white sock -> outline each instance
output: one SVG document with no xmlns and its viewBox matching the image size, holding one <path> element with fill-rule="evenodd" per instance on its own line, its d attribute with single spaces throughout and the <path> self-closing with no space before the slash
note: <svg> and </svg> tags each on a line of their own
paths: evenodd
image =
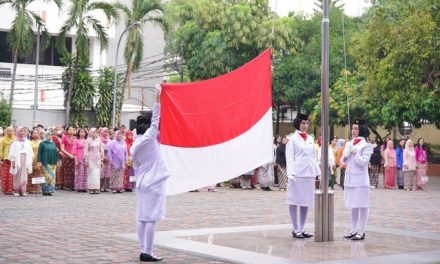
<svg viewBox="0 0 440 264">
<path fill-rule="evenodd" d="M 146 226 L 145 233 L 146 231 L 145 239 L 146 237 L 145 246 L 145 250 L 147 254 L 152 255 L 153 245 L 154 238 L 155 232 L 155 222 L 146 222 Z"/>
<path fill-rule="evenodd" d="M 289 211 L 291 220 L 295 234 L 297 232 L 299 232 L 299 229 L 297 217 L 297 206 L 295 205 L 289 205 Z"/>
<path fill-rule="evenodd" d="M 138 240 L 139 242 L 141 253 L 146 253 L 145 250 L 145 234 L 146 222 L 141 221 L 137 221 L 137 226 L 136 224 L 137 230 Z"/>
<path fill-rule="evenodd" d="M 364 234 L 366 225 L 368 220 L 369 210 L 369 208 L 367 207 L 363 208 L 359 208 L 360 212 L 359 222 L 358 227 L 358 231 L 360 234 Z"/>
<path fill-rule="evenodd" d="M 154 222 L 138 221 L 137 224 L 137 228 L 138 238 L 140 245 L 141 253 L 146 253 L 152 256 L 153 240 L 154 240 L 155 226 L 156 223 Z"/>
<path fill-rule="evenodd" d="M 308 211 L 308 207 L 300 206 L 300 219 L 299 232 L 304 232 L 305 223 L 306 221 Z"/>
<path fill-rule="evenodd" d="M 352 219 L 351 223 L 352 225 L 350 233 L 352 234 L 356 234 L 358 231 L 358 225 L 360 214 L 360 208 L 352 208 Z"/>
</svg>

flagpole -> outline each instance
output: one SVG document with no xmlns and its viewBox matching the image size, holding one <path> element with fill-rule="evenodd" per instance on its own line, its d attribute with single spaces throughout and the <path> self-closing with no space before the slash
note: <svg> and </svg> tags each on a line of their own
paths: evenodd
<svg viewBox="0 0 440 264">
<path fill-rule="evenodd" d="M 328 191 L 329 171 L 328 161 L 329 141 L 329 17 L 328 19 L 329 7 L 328 0 L 323 0 L 322 38 L 321 77 L 321 103 L 322 107 L 321 112 L 321 174 L 321 193 L 317 195 L 318 205 L 319 205 L 316 211 L 317 214 L 315 222 L 315 226 L 317 234 L 315 237 L 315 242 L 325 242 L 334 240 L 333 235 L 333 194 Z"/>
</svg>

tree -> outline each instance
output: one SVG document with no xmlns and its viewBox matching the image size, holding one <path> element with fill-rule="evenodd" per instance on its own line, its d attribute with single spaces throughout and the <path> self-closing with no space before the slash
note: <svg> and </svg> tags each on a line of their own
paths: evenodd
<svg viewBox="0 0 440 264">
<path fill-rule="evenodd" d="M 108 37 L 105 28 L 99 20 L 95 17 L 96 11 L 102 11 L 106 16 L 108 20 L 112 19 L 117 20 L 118 16 L 115 6 L 112 4 L 101 1 L 85 0 L 72 0 L 68 13 L 68 17 L 61 29 L 60 34 L 57 40 L 57 44 L 58 48 L 63 54 L 67 54 L 66 43 L 66 37 L 71 30 L 75 30 L 75 40 L 76 54 L 73 55 L 74 60 L 71 69 L 69 84 L 66 96 L 67 96 L 66 105 L 66 125 L 70 124 L 70 116 L 72 97 L 75 89 L 80 89 L 80 87 L 74 87 L 78 72 L 79 65 L 88 65 L 89 61 L 89 41 L 88 37 L 90 25 L 100 42 L 101 49 L 107 48 L 108 44 Z"/>
<path fill-rule="evenodd" d="M 128 35 L 124 51 L 124 56 L 127 67 L 125 76 L 126 86 L 128 90 L 128 96 L 130 96 L 131 88 L 131 76 L 133 72 L 139 69 L 142 60 L 144 47 L 143 40 L 143 26 L 148 23 L 151 23 L 164 29 L 166 28 L 164 20 L 161 15 L 164 10 L 164 6 L 160 0 L 132 0 L 131 9 L 127 6 L 121 3 L 116 3 L 116 7 L 124 13 L 126 27 L 129 28 Z"/>
<path fill-rule="evenodd" d="M 105 127 L 110 127 L 111 125 L 113 99 L 114 77 L 114 70 L 109 67 L 104 67 L 99 70 L 99 76 L 97 80 L 95 85 L 97 88 L 98 95 L 99 97 L 95 106 L 96 115 L 96 119 L 98 126 Z M 117 100 L 118 103 L 116 112 L 116 116 L 120 116 L 121 109 L 123 100 L 123 91 L 118 89 Z M 121 83 L 119 77 L 118 81 L 118 85 L 123 86 Z"/>
<path fill-rule="evenodd" d="M 5 99 L 2 93 L 0 93 L 0 127 L 5 127 L 10 125 L 11 123 L 11 117 L 12 109 L 11 107 Z"/>
<path fill-rule="evenodd" d="M 397 126 L 404 121 L 410 122 L 414 127 L 420 127 L 423 122 L 430 121 L 440 127 L 440 112 L 432 109 L 440 109 L 440 55 L 438 51 L 440 47 L 440 33 L 438 29 L 440 22 L 440 2 L 433 0 L 426 1 L 422 0 L 409 1 L 397 0 L 377 1 L 379 2 L 368 11 L 366 28 L 358 34 L 351 50 L 359 65 L 359 71 L 366 79 L 363 88 L 368 92 L 370 97 L 382 102 L 379 113 L 385 126 Z"/>
<path fill-rule="evenodd" d="M 181 0 L 171 0 L 166 7 L 166 20 L 171 27 L 166 36 L 168 50 L 180 53 L 184 61 L 189 78 L 193 81 L 206 79 L 218 76 L 233 70 L 244 64 L 258 55 L 267 48 L 273 47 L 274 55 L 290 48 L 288 44 L 295 38 L 291 34 L 287 20 L 278 18 L 275 14 L 270 12 L 267 0 L 236 1 L 220 0 L 222 1 L 194 0 L 187 1 Z"/>
<path fill-rule="evenodd" d="M 88 124 L 84 115 L 84 111 L 88 109 L 93 109 L 93 101 L 95 94 L 95 90 L 94 86 L 93 79 L 90 72 L 90 65 L 81 60 L 79 60 L 69 55 L 63 58 L 63 63 L 66 68 L 62 75 L 62 85 L 64 90 L 65 96 L 65 104 L 67 101 L 67 94 L 69 91 L 71 78 L 72 70 L 76 62 L 77 64 L 76 76 L 74 80 L 76 82 L 72 85 L 76 88 L 72 90 L 71 97 L 71 101 L 69 105 L 71 109 L 72 116 L 70 124 L 78 126 L 84 126 Z"/>
<path fill-rule="evenodd" d="M 274 90 L 274 95 L 283 94 L 282 104 L 291 106 L 294 110 L 310 113 L 321 109 L 316 109 L 317 100 L 320 96 L 321 72 L 321 29 L 322 13 L 315 13 L 310 19 L 301 15 L 297 15 L 293 13 L 290 17 L 298 39 L 301 39 L 296 46 L 296 52 L 282 56 L 273 60 L 274 70 L 273 74 Z M 357 31 L 361 23 L 359 19 L 347 17 L 340 8 L 335 6 L 336 1 L 332 1 L 329 15 L 331 23 L 330 32 L 330 71 L 329 86 L 332 87 L 339 77 L 345 66 L 343 45 L 344 47 L 342 16 L 344 16 L 345 26 L 345 31 L 350 33 Z M 356 67 L 354 58 L 349 54 L 347 54 L 347 68 L 353 71 Z M 347 46 L 351 44 L 351 38 L 346 38 Z"/>
<path fill-rule="evenodd" d="M 42 29 L 42 46 L 44 47 L 48 42 L 49 37 L 41 17 L 39 15 L 28 9 L 29 5 L 37 1 L 33 0 L 0 0 L 0 6 L 9 5 L 16 15 L 12 23 L 11 31 L 8 34 L 8 42 L 13 54 L 13 66 L 9 102 L 9 107 L 12 108 L 14 95 L 16 74 L 18 57 L 23 58 L 31 54 L 36 40 L 36 36 L 34 32 L 34 26 L 35 24 Z M 61 0 L 52 0 L 60 9 L 61 6 Z"/>
<path fill-rule="evenodd" d="M 329 124 L 332 128 L 334 125 L 345 126 L 352 122 L 356 118 L 363 118 L 368 120 L 368 125 L 371 131 L 379 138 L 383 138 L 384 137 L 377 132 L 377 127 L 384 126 L 383 120 L 380 113 L 384 102 L 381 101 L 374 97 L 370 97 L 368 92 L 363 88 L 365 80 L 361 75 L 351 73 L 344 70 L 330 89 L 329 104 Z M 309 101 L 313 103 L 314 109 L 310 118 L 320 125 L 321 113 L 321 100 L 320 95 Z M 391 126 L 385 126 L 386 129 L 390 130 Z"/>
</svg>

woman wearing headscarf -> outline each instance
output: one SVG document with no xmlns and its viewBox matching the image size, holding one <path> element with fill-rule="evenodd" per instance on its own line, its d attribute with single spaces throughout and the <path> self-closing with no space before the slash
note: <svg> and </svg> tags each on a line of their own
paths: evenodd
<svg viewBox="0 0 440 264">
<path fill-rule="evenodd" d="M 112 166 L 110 163 L 108 155 L 108 145 L 111 143 L 110 138 L 109 129 L 105 127 L 100 129 L 100 139 L 102 146 L 104 150 L 104 155 L 101 173 L 101 187 L 100 185 L 101 192 L 106 192 L 109 190 L 110 186 L 110 179 L 112 172 Z"/>
<path fill-rule="evenodd" d="M 406 142 L 405 147 L 403 154 L 403 167 L 404 185 L 404 189 L 407 190 L 415 190 L 415 186 L 416 180 L 415 182 L 416 160 L 416 154 L 413 141 L 409 138 Z"/>
<path fill-rule="evenodd" d="M 124 187 L 125 191 L 131 191 L 135 188 L 135 184 L 134 182 L 130 182 L 130 176 L 134 176 L 134 171 L 132 165 L 132 161 L 130 149 L 133 143 L 133 132 L 131 131 L 126 131 L 125 134 L 125 141 L 127 149 L 128 156 L 124 173 Z"/>
<path fill-rule="evenodd" d="M 63 135 L 61 142 L 61 150 L 64 155 L 62 162 L 63 176 L 64 180 L 63 185 L 64 189 L 69 190 L 74 190 L 75 172 L 75 168 L 76 144 L 75 129 L 72 127 L 68 127 L 66 135 Z"/>
<path fill-rule="evenodd" d="M 39 164 L 37 159 L 38 157 L 38 148 L 41 141 L 40 140 L 39 129 L 36 128 L 32 130 L 30 143 L 32 147 L 33 152 L 32 171 L 28 178 L 27 191 L 29 193 L 36 194 L 40 194 L 41 192 L 41 188 L 40 184 L 32 184 L 32 178 L 40 177 L 41 175 L 41 168 Z"/>
<path fill-rule="evenodd" d="M 428 180 L 426 173 L 428 161 L 428 155 L 426 146 L 424 144 L 424 140 L 423 138 L 419 138 L 417 144 L 415 148 L 417 165 L 416 168 L 416 178 L 417 190 L 424 190 L 424 187 Z"/>
<path fill-rule="evenodd" d="M 313 137 L 307 134 L 309 124 L 307 115 L 299 113 L 293 121 L 293 125 L 296 130 L 289 138 L 286 148 L 286 157 L 288 181 L 287 192 L 287 202 L 293 227 L 292 237 L 302 239 L 314 236 L 305 232 L 304 228 L 309 207 L 313 207 L 315 196 L 315 178 L 320 177 L 321 173 L 316 156 Z M 298 208 L 299 210 L 299 223 L 298 220 Z"/>
<path fill-rule="evenodd" d="M 42 175 L 45 179 L 45 183 L 42 186 L 42 191 L 43 195 L 52 196 L 55 191 L 57 164 L 59 160 L 58 150 L 55 144 L 52 140 L 53 136 L 49 129 L 44 135 L 45 139 L 39 144 L 38 151 L 38 155 L 37 159 L 40 164 L 41 162 L 42 170 Z"/>
<path fill-rule="evenodd" d="M 277 147 L 276 152 L 276 162 L 278 171 L 279 187 L 280 190 L 286 190 L 287 183 L 286 166 L 286 151 L 287 137 L 283 137 L 280 145 Z"/>
<path fill-rule="evenodd" d="M 85 165 L 84 156 L 84 147 L 86 140 L 86 130 L 83 128 L 79 128 L 78 131 L 77 135 L 78 139 L 76 139 L 75 150 L 76 155 L 75 156 L 75 190 L 79 192 L 86 192 L 87 190 L 87 169 Z"/>
<path fill-rule="evenodd" d="M 123 183 L 124 171 L 125 163 L 128 157 L 127 149 L 125 141 L 123 140 L 123 136 L 121 131 L 116 131 L 114 136 L 114 140 L 109 144 L 108 149 L 108 154 L 110 163 L 112 167 L 112 172 L 110 180 L 110 187 L 113 193 L 120 193 L 124 191 L 123 187 Z"/>
<path fill-rule="evenodd" d="M 84 146 L 84 156 L 85 164 L 87 168 L 87 177 L 88 175 L 87 184 L 87 188 L 90 194 L 98 194 L 100 189 L 100 185 L 101 169 L 102 161 L 104 158 L 104 149 L 103 145 L 97 135 L 96 128 L 91 128 L 88 135 L 87 140 Z"/>
<path fill-rule="evenodd" d="M 14 131 L 13 127 L 7 127 L 4 131 L 4 136 L 0 140 L 0 162 L 2 181 L 2 192 L 5 194 L 13 194 L 13 177 L 10 171 L 11 163 L 9 159 L 9 155 L 10 147 L 14 139 Z"/>
<path fill-rule="evenodd" d="M 31 144 L 27 138 L 28 130 L 22 127 L 18 127 L 16 131 L 16 138 L 10 146 L 9 157 L 11 164 L 10 172 L 13 176 L 13 180 L 14 196 L 23 196 L 27 195 L 26 190 L 28 178 L 28 174 L 32 173 L 32 165 L 33 153 Z"/>
<path fill-rule="evenodd" d="M 404 187 L 403 168 L 403 160 L 404 148 L 406 144 L 406 140 L 405 139 L 401 139 L 400 138 L 399 143 L 395 150 L 396 158 L 397 171 L 396 172 L 396 184 L 399 189 L 403 189 Z"/>
<path fill-rule="evenodd" d="M 59 159 L 58 165 L 56 169 L 56 177 L 55 188 L 58 189 L 62 189 L 63 187 L 64 180 L 63 173 L 63 165 L 62 161 L 65 155 L 64 154 L 61 150 L 61 142 L 63 135 L 63 128 L 61 127 L 55 127 L 54 131 L 55 131 L 52 135 L 52 140 L 56 146 L 58 151 Z"/>
<path fill-rule="evenodd" d="M 365 240 L 365 228 L 368 220 L 369 198 L 370 187 L 368 169 L 371 156 L 373 152 L 373 146 L 365 140 L 369 134 L 368 126 L 365 120 L 357 119 L 352 126 L 352 141 L 346 143 L 341 161 L 343 163 L 347 165 L 345 178 L 344 201 L 345 207 L 351 208 L 351 232 L 343 237 L 354 240 Z"/>
<path fill-rule="evenodd" d="M 387 141 L 387 146 L 384 152 L 384 164 L 385 172 L 384 183 L 384 187 L 387 189 L 393 189 L 395 188 L 396 180 L 396 156 L 394 148 L 394 145 L 392 140 Z"/>
</svg>

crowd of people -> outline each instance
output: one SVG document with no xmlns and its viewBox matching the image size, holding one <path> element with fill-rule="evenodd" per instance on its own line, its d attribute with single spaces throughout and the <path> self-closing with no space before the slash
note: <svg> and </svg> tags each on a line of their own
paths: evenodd
<svg viewBox="0 0 440 264">
<path fill-rule="evenodd" d="M 111 191 L 115 193 L 134 190 L 134 179 L 129 177 L 134 175 L 130 152 L 130 148 L 134 140 L 134 133 L 126 129 L 124 125 L 113 129 L 109 129 L 105 127 L 91 128 L 81 128 L 56 126 L 45 129 L 41 124 L 30 130 L 24 127 L 8 127 L 4 129 L 0 128 L 0 178 L 2 193 L 25 197 L 26 193 L 49 195 L 53 195 L 56 189 L 73 190 L 94 194 Z M 384 141 L 377 137 L 373 143 L 374 151 L 369 162 L 369 175 L 371 188 L 377 188 L 379 184 L 379 173 L 383 173 L 383 187 L 389 189 L 423 190 L 428 180 L 426 173 L 427 165 L 427 151 L 423 138 L 419 138 L 416 144 L 410 139 L 400 139 L 396 148 L 389 137 Z M 282 137 L 277 135 L 274 139 L 274 161 L 231 180 L 231 187 L 237 187 L 245 189 L 254 189 L 258 184 L 263 191 L 271 191 L 274 186 L 282 191 L 286 191 L 288 179 L 286 169 L 286 146 L 289 139 L 289 135 Z M 340 163 L 346 140 L 335 137 L 329 141 L 329 188 L 334 189 L 337 184 L 344 190 L 344 183 L 346 164 Z M 319 164 L 321 160 L 321 137 L 318 137 L 314 146 Z M 33 184 L 32 178 L 44 178 L 44 184 Z M 215 185 L 208 186 L 208 191 L 215 191 Z M 366 142 L 370 142 L 370 138 L 366 138 Z"/>
<path fill-rule="evenodd" d="M 5 195 L 25 196 L 29 193 L 52 196 L 56 189 L 72 190 L 94 194 L 106 192 L 120 193 L 133 190 L 135 178 L 129 178 L 134 175 L 130 151 L 134 136 L 132 131 L 128 131 L 123 125 L 117 128 L 111 129 L 104 127 L 94 128 L 64 127 L 60 126 L 44 128 L 41 124 L 31 129 L 12 126 L 0 130 L 0 172 L 1 190 Z"/>
<path fill-rule="evenodd" d="M 367 137 L 366 142 L 370 143 L 375 147 L 368 166 L 369 179 L 371 188 L 378 188 L 379 184 L 380 172 L 383 176 L 383 188 L 388 189 L 423 190 L 428 181 L 426 173 L 428 160 L 427 155 L 427 149 L 423 138 L 419 138 L 415 145 L 412 139 L 400 139 L 398 146 L 394 148 L 394 143 L 389 137 L 384 141 L 378 138 L 373 142 Z M 265 191 L 270 190 L 272 186 L 276 186 L 281 191 L 286 191 L 287 183 L 288 180 L 286 170 L 286 146 L 292 134 L 283 137 L 278 135 L 274 138 L 274 163 L 270 164 L 273 171 L 268 170 L 269 164 L 260 167 L 246 173 L 236 178 L 231 181 L 231 187 L 246 189 L 255 189 L 259 182 L 261 189 Z M 337 184 L 343 189 L 346 169 L 346 165 L 341 162 L 342 156 L 347 140 L 336 137 L 333 137 L 329 142 L 329 155 L 328 159 L 329 169 L 329 187 L 333 190 Z M 321 161 L 321 137 L 318 137 L 314 144 L 318 165 Z M 319 186 L 319 178 L 315 186 Z"/>
</svg>

